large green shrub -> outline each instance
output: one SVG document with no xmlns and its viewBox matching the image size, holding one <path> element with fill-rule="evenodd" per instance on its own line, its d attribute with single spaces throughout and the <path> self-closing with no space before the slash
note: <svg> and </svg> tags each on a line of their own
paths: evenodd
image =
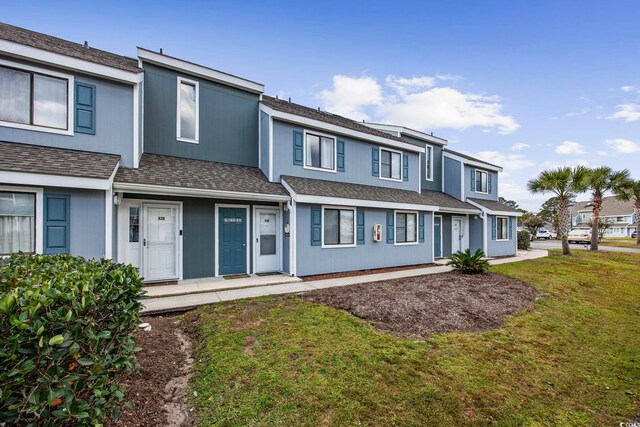
<svg viewBox="0 0 640 427">
<path fill-rule="evenodd" d="M 452 266 L 455 270 L 465 274 L 480 274 L 487 271 L 489 267 L 489 263 L 485 258 L 485 253 L 479 248 L 473 255 L 469 249 L 467 249 L 463 252 L 459 251 L 451 255 L 447 265 Z"/>
<path fill-rule="evenodd" d="M 30 256 L 18 254 L 0 262 L 0 425 L 28 425 L 41 426 L 94 425 L 107 416 L 118 416 L 118 403 L 123 399 L 123 391 L 116 381 L 116 374 L 133 368 L 135 364 L 133 332 L 139 322 L 140 297 L 142 293 L 142 284 L 136 268 L 106 260 L 88 260 L 67 255 L 40 255 Z"/>
<path fill-rule="evenodd" d="M 529 231 L 525 230 L 521 230 L 517 232 L 517 242 L 518 250 L 529 250 L 531 247 L 531 234 Z"/>
</svg>

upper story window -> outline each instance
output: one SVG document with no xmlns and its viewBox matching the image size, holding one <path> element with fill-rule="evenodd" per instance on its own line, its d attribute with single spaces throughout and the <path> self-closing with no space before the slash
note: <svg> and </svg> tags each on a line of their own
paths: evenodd
<svg viewBox="0 0 640 427">
<path fill-rule="evenodd" d="M 417 243 L 418 229 L 417 212 L 396 212 L 395 229 L 395 244 L 402 244 Z"/>
<path fill-rule="evenodd" d="M 402 179 L 402 153 L 398 151 L 394 151 L 380 148 L 380 178 L 385 179 L 401 181 Z"/>
<path fill-rule="evenodd" d="M 429 145 L 426 146 L 425 155 L 426 159 L 425 160 L 425 174 L 426 180 L 431 181 L 433 181 L 433 147 Z"/>
<path fill-rule="evenodd" d="M 355 246 L 355 209 L 351 208 L 323 208 L 323 247 L 344 247 Z"/>
<path fill-rule="evenodd" d="M 199 139 L 199 84 L 198 82 L 178 77 L 177 80 L 177 140 L 185 142 L 198 143 Z"/>
<path fill-rule="evenodd" d="M 305 167 L 307 168 L 335 172 L 336 170 L 336 139 L 325 135 L 310 133 L 305 133 Z"/>
<path fill-rule="evenodd" d="M 4 192 L 0 192 L 0 255 L 8 255 L 12 253 L 19 252 L 31 253 L 35 252 L 35 208 L 36 198 L 34 193 Z"/>
<path fill-rule="evenodd" d="M 72 133 L 70 107 L 72 96 L 73 77 L 47 71 L 42 71 L 29 67 L 21 69 L 0 65 L 0 121 L 3 125 L 25 129 L 42 130 L 57 133 Z"/>
<path fill-rule="evenodd" d="M 488 193 L 488 173 L 485 171 L 476 170 L 475 173 L 475 191 L 479 193 Z"/>
</svg>

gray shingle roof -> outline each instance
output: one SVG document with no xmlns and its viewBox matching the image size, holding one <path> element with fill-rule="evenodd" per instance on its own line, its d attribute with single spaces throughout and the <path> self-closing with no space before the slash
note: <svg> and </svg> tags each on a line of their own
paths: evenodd
<svg viewBox="0 0 640 427">
<path fill-rule="evenodd" d="M 422 190 L 422 195 L 425 199 L 428 204 L 438 206 L 442 208 L 474 210 L 474 211 L 481 212 L 477 207 L 470 204 L 462 201 L 443 192 L 427 190 Z"/>
<path fill-rule="evenodd" d="M 90 47 L 55 37 L 0 22 L 0 38 L 9 41 L 55 53 L 111 67 L 126 71 L 138 73 L 142 71 L 138 66 L 137 59 L 130 58 Z"/>
<path fill-rule="evenodd" d="M 626 215 L 630 215 L 634 212 L 633 201 L 631 200 L 627 201 L 623 201 L 613 196 L 603 197 L 602 209 L 600 213 L 601 216 Z M 580 211 L 592 211 L 588 201 L 583 201 L 579 202 L 576 202 L 572 208 L 572 211 L 574 215 Z"/>
<path fill-rule="evenodd" d="M 9 142 L 0 142 L 0 170 L 15 172 L 44 174 L 77 177 L 105 179 L 109 179 L 117 166 L 120 156 L 115 155 L 31 145 Z"/>
<path fill-rule="evenodd" d="M 363 200 L 404 204 L 416 204 L 428 206 L 433 206 L 428 198 L 419 193 L 408 190 L 403 190 L 358 184 L 289 176 L 281 176 L 285 183 L 291 187 L 293 191 L 299 195 L 317 196 L 339 198 Z"/>
<path fill-rule="evenodd" d="M 119 168 L 114 181 L 119 183 L 143 184 L 194 189 L 289 196 L 288 193 L 280 183 L 271 183 L 258 167 L 253 167 L 198 160 L 144 153 L 141 158 L 139 168 Z"/>
<path fill-rule="evenodd" d="M 489 200 L 474 198 L 468 198 L 468 200 L 472 201 L 490 210 L 494 211 L 507 212 L 520 213 L 519 210 L 495 200 Z"/>
<path fill-rule="evenodd" d="M 502 170 L 502 166 L 496 165 L 477 158 L 455 151 L 452 150 L 448 148 L 444 148 L 443 152 L 447 152 L 463 158 L 485 164 L 496 168 L 501 168 Z"/>
<path fill-rule="evenodd" d="M 368 134 L 374 136 L 380 137 L 394 141 L 406 143 L 413 145 L 420 146 L 405 139 L 398 137 L 389 134 L 370 127 L 362 123 L 337 115 L 325 111 L 321 111 L 298 104 L 274 98 L 269 96 L 263 95 L 262 102 L 267 106 L 275 110 L 300 116 L 334 125 Z"/>
</svg>

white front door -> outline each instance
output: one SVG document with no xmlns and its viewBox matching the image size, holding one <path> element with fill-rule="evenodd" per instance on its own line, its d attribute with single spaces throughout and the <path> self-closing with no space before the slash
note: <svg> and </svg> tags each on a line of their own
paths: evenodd
<svg viewBox="0 0 640 427">
<path fill-rule="evenodd" d="M 279 209 L 265 209 L 261 208 L 256 210 L 255 223 L 255 239 L 256 245 L 255 249 L 256 257 L 256 273 L 269 272 L 275 272 L 280 270 L 280 244 Z"/>
<path fill-rule="evenodd" d="M 178 262 L 179 222 L 178 218 L 180 206 L 168 204 L 143 204 L 143 221 L 144 227 L 143 248 L 144 270 L 143 274 L 145 281 L 172 280 L 178 279 Z"/>
<path fill-rule="evenodd" d="M 455 253 L 463 250 L 463 220 L 459 218 L 453 218 L 452 235 L 452 252 Z"/>
</svg>

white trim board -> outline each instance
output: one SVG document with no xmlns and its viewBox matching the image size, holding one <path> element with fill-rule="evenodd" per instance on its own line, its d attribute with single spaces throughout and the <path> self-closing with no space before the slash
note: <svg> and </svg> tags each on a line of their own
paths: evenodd
<svg viewBox="0 0 640 427">
<path fill-rule="evenodd" d="M 264 85 L 253 81 L 242 78 L 210 68 L 187 61 L 181 59 L 158 53 L 139 47 L 137 49 L 137 55 L 140 60 L 172 69 L 178 71 L 184 72 L 209 80 L 229 86 L 237 88 L 258 94 L 264 93 Z"/>
<path fill-rule="evenodd" d="M 144 194 L 171 195 L 207 198 L 224 198 L 228 199 L 284 202 L 290 200 L 290 196 L 253 193 L 247 193 L 228 191 L 217 190 L 197 189 L 178 187 L 159 186 L 148 184 L 142 184 L 122 183 L 114 182 L 113 185 L 114 190 Z"/>
<path fill-rule="evenodd" d="M 476 206 L 483 212 L 487 213 L 487 214 L 496 216 L 499 215 L 504 216 L 519 217 L 523 215 L 523 213 L 519 212 L 499 211 L 495 211 L 487 208 L 476 202 L 472 200 L 467 200 L 467 203 L 469 203 L 474 206 Z"/>
<path fill-rule="evenodd" d="M 392 140 L 382 137 L 346 128 L 341 126 L 335 125 L 318 120 L 312 119 L 297 115 L 276 110 L 262 103 L 260 105 L 261 111 L 279 120 L 317 129 L 321 131 L 333 133 L 366 141 L 397 148 L 403 150 L 418 153 L 423 151 L 422 147 L 408 143 Z"/>
<path fill-rule="evenodd" d="M 106 78 L 127 83 L 134 84 L 138 82 L 144 72 L 132 72 L 80 59 L 67 56 L 5 40 L 0 40 L 0 52 L 29 61 L 41 63 L 60 68 L 68 69 L 82 73 Z"/>
<path fill-rule="evenodd" d="M 460 162 L 467 165 L 477 167 L 484 169 L 489 170 L 496 172 L 502 172 L 503 168 L 498 166 L 494 166 L 483 162 L 479 160 L 475 161 L 457 155 L 447 151 L 443 151 L 443 157 L 447 157 Z"/>
<path fill-rule="evenodd" d="M 199 127 L 200 115 L 199 82 L 194 80 L 188 79 L 181 76 L 177 76 L 176 81 L 177 100 L 176 107 L 176 137 L 177 141 L 196 144 L 199 144 Z M 181 86 L 183 84 L 194 86 L 195 94 L 195 128 L 194 132 L 195 138 L 187 138 L 181 136 L 181 103 L 182 99 Z"/>
<path fill-rule="evenodd" d="M 63 187 L 83 189 L 106 190 L 111 188 L 111 179 L 102 179 L 42 174 L 4 171 L 0 171 L 0 182 L 11 184 L 43 186 L 50 187 Z M 117 165 L 115 169 L 117 170 Z"/>
</svg>

